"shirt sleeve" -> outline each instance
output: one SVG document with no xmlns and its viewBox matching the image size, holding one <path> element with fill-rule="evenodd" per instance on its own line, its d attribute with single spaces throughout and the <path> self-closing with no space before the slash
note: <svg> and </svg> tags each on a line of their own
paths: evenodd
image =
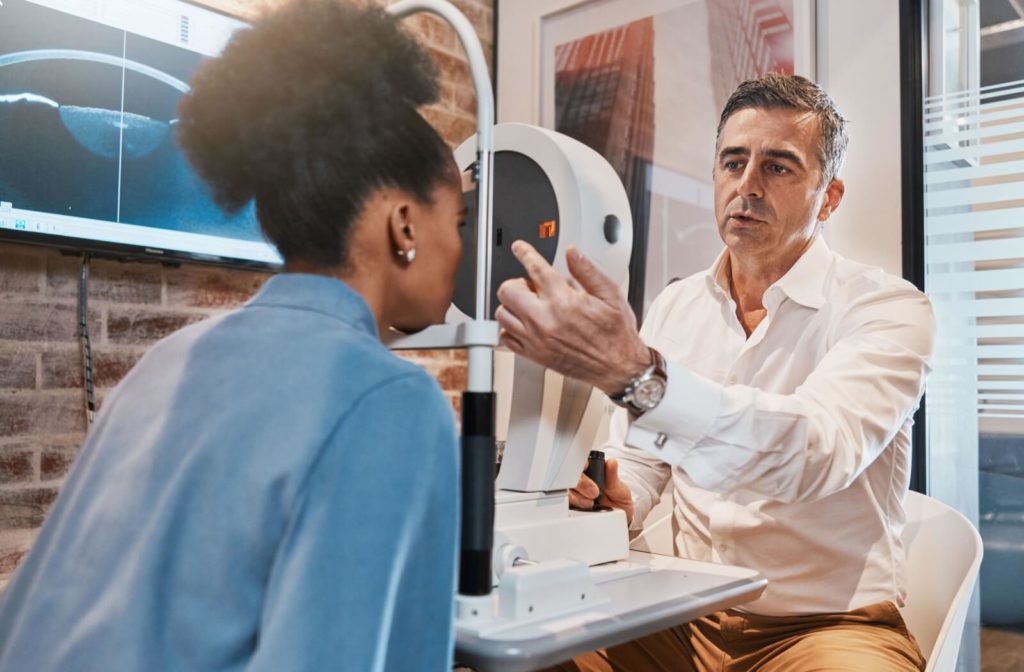
<svg viewBox="0 0 1024 672">
<path fill-rule="evenodd" d="M 444 670 L 452 667 L 453 623 L 459 505 L 458 456 L 452 409 L 433 380 L 425 374 L 397 378 L 367 393 L 340 422 L 308 476 L 281 543 L 271 571 L 255 654 L 247 667 L 248 672 L 290 670 Z"/>
<path fill-rule="evenodd" d="M 806 380 L 791 394 L 777 394 L 742 385 L 722 386 L 679 365 L 669 363 L 667 393 L 658 407 L 631 424 L 625 444 L 682 468 L 697 486 L 726 495 L 742 488 L 768 499 L 789 502 L 817 500 L 848 487 L 890 443 L 918 405 L 931 360 L 935 336 L 934 318 L 928 298 L 910 287 L 902 285 L 868 292 L 851 305 L 832 333 L 832 346 Z"/>
</svg>

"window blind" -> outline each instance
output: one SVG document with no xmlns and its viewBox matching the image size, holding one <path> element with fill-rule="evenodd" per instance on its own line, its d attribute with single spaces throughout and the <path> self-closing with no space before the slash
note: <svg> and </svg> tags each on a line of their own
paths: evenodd
<svg viewBox="0 0 1024 672">
<path fill-rule="evenodd" d="M 952 408 L 966 393 L 971 395 L 979 420 L 989 418 L 1016 421 L 1024 428 L 1024 80 L 927 98 L 925 102 L 925 231 L 926 289 L 933 301 L 939 328 L 934 379 L 929 382 L 929 403 Z"/>
</svg>

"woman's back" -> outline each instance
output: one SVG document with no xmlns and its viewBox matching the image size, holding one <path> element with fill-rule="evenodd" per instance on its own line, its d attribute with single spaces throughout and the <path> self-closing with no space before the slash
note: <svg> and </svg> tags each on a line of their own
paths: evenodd
<svg viewBox="0 0 1024 672">
<path fill-rule="evenodd" d="M 339 280 L 321 276 L 286 274 L 272 278 L 246 307 L 181 331 L 155 347 L 109 398 L 31 555 L 23 562 L 0 607 L 0 670 L 442 669 L 450 660 L 458 517 L 458 464 L 452 411 L 435 382 L 418 367 L 393 357 L 379 341 L 373 315 L 360 297 Z"/>
</svg>

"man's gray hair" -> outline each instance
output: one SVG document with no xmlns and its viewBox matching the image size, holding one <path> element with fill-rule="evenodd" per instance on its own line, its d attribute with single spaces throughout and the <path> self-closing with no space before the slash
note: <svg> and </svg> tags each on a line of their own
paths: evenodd
<svg viewBox="0 0 1024 672">
<path fill-rule="evenodd" d="M 846 121 L 839 112 L 834 101 L 822 88 L 804 77 L 770 73 L 758 79 L 745 81 L 733 92 L 723 109 L 717 131 L 716 142 L 720 139 L 723 127 L 730 116 L 741 109 L 789 109 L 810 111 L 819 119 L 821 131 L 819 157 L 822 167 L 822 177 L 821 186 L 826 186 L 837 177 L 844 161 L 848 140 Z"/>
</svg>

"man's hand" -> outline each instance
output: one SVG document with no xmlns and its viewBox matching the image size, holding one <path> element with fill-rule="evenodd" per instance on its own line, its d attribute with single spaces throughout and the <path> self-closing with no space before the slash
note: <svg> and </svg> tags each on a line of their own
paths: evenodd
<svg viewBox="0 0 1024 672">
<path fill-rule="evenodd" d="M 638 335 L 635 317 L 618 287 L 588 259 L 572 246 L 567 249 L 568 268 L 578 287 L 554 270 L 532 246 L 521 240 L 512 244 L 512 251 L 528 273 L 529 280 L 515 279 L 504 282 L 498 290 L 499 307 L 495 316 L 502 329 L 502 342 L 511 350 L 555 371 L 591 384 L 607 394 L 619 394 L 630 381 L 650 365 L 650 353 Z"/>
<path fill-rule="evenodd" d="M 619 479 L 617 460 L 611 459 L 605 463 L 605 489 L 599 500 L 600 505 L 622 510 L 626 513 L 627 523 L 631 523 L 633 515 L 633 506 L 631 493 L 627 485 Z M 593 510 L 594 499 L 598 494 L 598 488 L 595 482 L 585 475 L 581 475 L 576 487 L 569 491 L 569 502 L 571 507 L 584 510 Z"/>
</svg>

